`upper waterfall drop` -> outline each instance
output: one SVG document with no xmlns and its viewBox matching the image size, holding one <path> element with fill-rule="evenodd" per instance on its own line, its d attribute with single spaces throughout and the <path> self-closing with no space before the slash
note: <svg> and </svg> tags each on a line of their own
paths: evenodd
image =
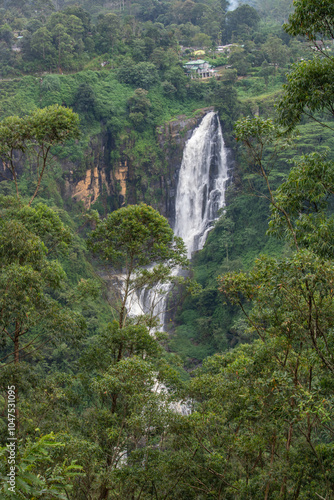
<svg viewBox="0 0 334 500">
<path fill-rule="evenodd" d="M 175 220 L 174 233 L 183 239 L 188 251 L 188 257 L 191 258 L 192 253 L 203 248 L 208 232 L 212 227 L 212 223 L 218 216 L 218 210 L 225 205 L 225 186 L 228 179 L 227 166 L 227 153 L 218 116 L 216 112 L 209 112 L 204 117 L 199 125 L 194 131 L 191 137 L 185 145 L 176 193 Z"/>
</svg>

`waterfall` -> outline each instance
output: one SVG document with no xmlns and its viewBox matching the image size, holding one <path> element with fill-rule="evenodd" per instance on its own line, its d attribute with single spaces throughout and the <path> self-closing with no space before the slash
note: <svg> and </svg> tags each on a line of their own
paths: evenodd
<svg viewBox="0 0 334 500">
<path fill-rule="evenodd" d="M 204 117 L 199 125 L 194 131 L 191 137 L 185 145 L 176 194 L 176 214 L 174 232 L 184 240 L 190 259 L 193 252 L 203 248 L 208 232 L 212 229 L 214 220 L 218 218 L 218 210 L 224 206 L 225 200 L 225 186 L 228 178 L 227 171 L 227 153 L 217 113 L 209 112 Z"/>
<path fill-rule="evenodd" d="M 218 211 L 225 205 L 225 188 L 228 177 L 227 172 L 227 152 L 225 147 L 221 128 L 217 113 L 209 112 L 204 117 L 199 125 L 195 130 L 185 146 L 180 170 L 176 196 L 176 212 L 174 233 L 184 239 L 189 259 L 194 251 L 202 249 L 209 231 L 212 229 L 214 221 L 218 218 Z M 168 293 L 171 288 L 171 284 L 165 284 L 149 289 L 144 289 L 132 293 L 128 300 L 127 307 L 130 316 L 152 313 L 158 317 L 160 324 L 160 329 L 164 328 L 165 318 L 168 300 Z M 169 405 L 174 411 L 183 415 L 191 414 L 191 401 L 179 401 Z M 156 382 L 154 390 L 158 392 L 164 392 L 168 390 L 163 384 Z M 175 276 L 179 271 L 175 269 Z"/>
<path fill-rule="evenodd" d="M 213 228 L 213 223 L 218 217 L 218 211 L 225 205 L 225 186 L 228 178 L 227 169 L 227 153 L 218 116 L 216 112 L 210 112 L 204 116 L 201 122 L 185 145 L 179 176 L 176 195 L 175 220 L 174 233 L 182 238 L 187 248 L 188 258 L 191 258 L 192 253 L 203 248 L 209 231 Z M 144 289 L 133 293 L 129 298 L 127 306 L 130 316 L 145 314 L 151 312 L 158 317 L 161 329 L 164 328 L 166 310 L 170 288 L 170 284 L 163 284 L 150 290 Z M 176 269 L 175 275 L 179 274 Z"/>
</svg>

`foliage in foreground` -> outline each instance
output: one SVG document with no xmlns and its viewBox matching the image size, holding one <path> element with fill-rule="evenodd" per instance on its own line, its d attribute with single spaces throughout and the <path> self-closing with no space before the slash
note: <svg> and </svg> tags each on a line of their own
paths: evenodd
<svg viewBox="0 0 334 500">
<path fill-rule="evenodd" d="M 8 452 L 7 447 L 0 448 L 0 454 L 1 460 L 0 471 L 1 485 L 0 492 L 3 498 L 12 498 L 18 495 L 19 490 L 19 498 L 26 499 L 36 498 L 47 499 L 56 499 L 66 500 L 73 486 L 71 482 L 76 477 L 80 475 L 81 467 L 75 464 L 75 460 L 68 465 L 65 460 L 62 464 L 54 464 L 50 452 L 65 445 L 55 441 L 55 437 L 52 433 L 38 438 L 32 443 L 29 439 L 23 448 L 22 444 L 16 450 L 18 462 L 15 479 L 17 491 L 16 495 L 13 494 L 13 489 L 9 490 L 10 486 L 7 481 L 6 474 Z"/>
</svg>

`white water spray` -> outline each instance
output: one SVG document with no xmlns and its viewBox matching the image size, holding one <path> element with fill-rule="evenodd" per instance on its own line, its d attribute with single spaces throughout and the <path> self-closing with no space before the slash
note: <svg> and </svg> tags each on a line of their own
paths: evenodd
<svg viewBox="0 0 334 500">
<path fill-rule="evenodd" d="M 134 317 L 143 315 L 147 315 L 153 318 L 157 318 L 159 324 L 160 330 L 163 330 L 165 319 L 167 295 L 170 290 L 170 283 L 166 283 L 155 286 L 151 289 L 145 288 L 135 291 L 129 295 L 126 305 L 130 317 Z"/>
<path fill-rule="evenodd" d="M 227 10 L 228 11 L 232 11 L 236 9 L 240 4 L 240 1 L 238 0 L 229 0 L 229 4 Z"/>
</svg>

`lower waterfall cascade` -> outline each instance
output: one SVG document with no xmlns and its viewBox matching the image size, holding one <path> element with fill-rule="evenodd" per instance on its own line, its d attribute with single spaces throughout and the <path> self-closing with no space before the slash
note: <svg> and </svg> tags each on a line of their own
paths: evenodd
<svg viewBox="0 0 334 500">
<path fill-rule="evenodd" d="M 174 233 L 182 238 L 186 246 L 189 259 L 192 253 L 203 248 L 208 234 L 219 214 L 219 210 L 225 206 L 225 190 L 228 177 L 228 171 L 227 150 L 225 146 L 221 127 L 217 113 L 212 111 L 205 115 L 185 145 L 176 192 Z M 164 329 L 167 302 L 170 285 L 161 285 L 149 291 L 145 289 L 132 294 L 128 304 L 128 311 L 131 317 L 152 311 L 157 316 L 160 322 L 160 328 Z M 159 289 L 163 293 L 159 298 Z"/>
</svg>

